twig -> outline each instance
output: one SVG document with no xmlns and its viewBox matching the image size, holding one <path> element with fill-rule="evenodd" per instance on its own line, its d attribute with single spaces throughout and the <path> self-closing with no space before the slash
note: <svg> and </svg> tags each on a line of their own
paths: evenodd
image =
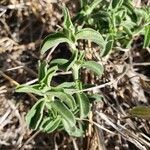
<svg viewBox="0 0 150 150">
<path fill-rule="evenodd" d="M 104 88 L 106 86 L 111 85 L 116 83 L 128 72 L 129 68 L 128 64 L 126 69 L 122 74 L 112 81 L 109 82 L 101 85 L 97 85 L 97 86 L 85 89 L 77 91 L 73 92 L 75 93 L 79 93 L 81 92 L 92 91 L 98 89 Z"/>
<path fill-rule="evenodd" d="M 50 51 L 46 58 L 46 61 L 49 61 L 51 56 L 51 55 L 54 51 L 58 45 L 57 43 Z"/>
<path fill-rule="evenodd" d="M 150 66 L 150 62 L 144 62 L 142 63 L 133 63 L 133 66 Z"/>
<path fill-rule="evenodd" d="M 82 119 L 82 120 L 87 121 L 92 124 L 93 124 L 97 127 L 104 130 L 105 131 L 106 131 L 114 135 L 115 133 L 111 131 L 100 125 L 92 120 L 84 119 Z M 80 118 L 76 118 L 77 120 L 81 120 Z"/>
<path fill-rule="evenodd" d="M 111 118 L 107 119 L 109 118 L 103 113 L 96 111 L 96 112 L 101 118 L 101 119 L 105 120 L 106 123 L 110 125 L 123 136 L 129 141 L 142 150 L 146 150 L 146 147 L 142 145 L 144 144 L 150 147 L 150 144 L 146 141 L 140 137 L 130 131 L 129 131 L 124 127 L 122 125 L 118 125 L 118 126 L 113 123 L 110 119 Z"/>
<path fill-rule="evenodd" d="M 58 72 L 53 75 L 55 76 L 64 75 L 68 75 L 72 73 L 73 72 L 70 71 L 66 72 Z"/>
<path fill-rule="evenodd" d="M 18 85 L 16 86 L 20 85 L 20 84 L 10 77 L 1 71 L 0 70 L 0 74 L 5 78 L 15 85 Z M 29 93 L 27 94 L 35 100 L 37 100 L 37 99 L 33 94 Z"/>
<path fill-rule="evenodd" d="M 25 145 L 26 145 L 33 139 L 41 132 L 39 131 L 36 132 L 27 140 L 26 141 L 19 149 L 22 150 L 24 150 Z"/>
<path fill-rule="evenodd" d="M 25 67 L 22 65 L 20 66 L 19 66 L 7 69 L 6 71 L 10 71 L 19 69 Z"/>
<path fill-rule="evenodd" d="M 74 138 L 72 138 L 72 142 L 74 147 L 74 150 L 79 150 L 79 149 L 76 142 Z"/>
<path fill-rule="evenodd" d="M 0 9 L 6 10 L 9 9 L 20 9 L 26 7 L 24 6 L 28 6 L 32 4 L 29 2 L 26 3 L 22 3 L 13 5 L 1 6 L 0 5 Z"/>
<path fill-rule="evenodd" d="M 18 65 L 23 66 L 26 71 L 30 73 L 33 77 L 37 77 L 38 76 L 36 72 L 26 66 L 20 62 L 16 60 L 12 59 L 14 63 Z"/>
</svg>

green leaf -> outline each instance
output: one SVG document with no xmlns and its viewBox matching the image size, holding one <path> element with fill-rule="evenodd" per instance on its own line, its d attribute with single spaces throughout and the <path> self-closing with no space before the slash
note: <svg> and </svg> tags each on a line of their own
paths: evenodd
<svg viewBox="0 0 150 150">
<path fill-rule="evenodd" d="M 102 0 L 94 0 L 90 5 L 87 10 L 86 9 L 85 15 L 90 15 L 92 12 L 98 5 Z"/>
<path fill-rule="evenodd" d="M 50 86 L 50 85 L 52 78 L 58 69 L 58 67 L 56 66 L 52 66 L 54 67 L 49 68 L 46 73 L 45 77 L 41 80 L 41 83 L 43 83 L 47 85 L 49 88 Z"/>
<path fill-rule="evenodd" d="M 43 117 L 43 114 L 45 103 L 43 99 L 42 99 L 38 101 L 37 101 L 35 105 L 31 108 L 31 111 L 30 109 L 26 116 L 26 122 L 29 124 L 30 128 L 35 129 L 36 130 L 39 126 Z"/>
<path fill-rule="evenodd" d="M 70 17 L 68 9 L 64 6 L 63 9 L 64 15 L 63 30 L 64 35 L 71 41 L 75 42 L 75 38 L 74 35 L 75 31 L 75 27 L 74 27 Z"/>
<path fill-rule="evenodd" d="M 63 82 L 63 83 L 58 85 L 57 88 L 66 88 L 75 87 L 75 82 Z"/>
<path fill-rule="evenodd" d="M 54 109 L 52 109 L 51 102 L 53 100 L 52 96 L 51 99 L 49 95 L 47 99 L 48 100 L 50 101 L 46 101 L 46 102 L 45 106 L 48 111 L 49 111 L 48 114 L 50 116 L 52 117 L 50 118 L 56 118 L 58 115 L 57 111 Z"/>
<path fill-rule="evenodd" d="M 105 47 L 101 52 L 101 56 L 104 57 L 108 55 L 111 51 L 113 47 L 114 43 L 114 39 L 113 35 L 109 35 L 107 38 L 107 43 Z"/>
<path fill-rule="evenodd" d="M 66 65 L 66 71 L 68 71 L 71 67 L 72 69 L 72 67 L 75 63 L 77 60 L 78 55 L 78 51 L 76 49 L 73 54 L 72 55 L 72 56 L 69 60 L 65 65 Z"/>
<path fill-rule="evenodd" d="M 150 119 L 150 107 L 142 106 L 138 106 L 136 107 L 132 108 L 134 109 L 129 110 L 129 112 L 131 115 L 131 116 L 135 117 L 139 117 L 145 119 Z"/>
<path fill-rule="evenodd" d="M 63 69 L 64 69 L 64 65 L 69 61 L 67 59 L 59 58 L 57 59 L 53 59 L 50 63 L 50 65 L 58 65 L 58 68 Z"/>
<path fill-rule="evenodd" d="M 88 114 L 90 110 L 90 105 L 88 97 L 83 93 L 76 93 L 76 97 L 80 108 L 80 117 L 81 119 L 87 117 Z"/>
<path fill-rule="evenodd" d="M 59 32 L 57 33 L 48 35 L 44 40 L 42 45 L 41 48 L 41 53 L 43 54 L 48 50 L 53 47 L 58 45 L 58 44 L 66 42 L 66 43 L 71 44 L 71 41 L 65 37 L 64 33 Z"/>
<path fill-rule="evenodd" d="M 102 65 L 101 65 L 94 61 L 85 61 L 81 66 L 86 68 L 90 70 L 96 74 L 96 75 L 101 76 L 102 75 L 104 70 Z"/>
<path fill-rule="evenodd" d="M 132 38 L 133 34 L 131 30 L 128 26 L 123 25 L 123 28 L 126 34 L 131 38 Z"/>
<path fill-rule="evenodd" d="M 76 104 L 74 99 L 72 95 L 62 92 L 57 91 L 55 92 L 48 92 L 47 94 L 51 96 L 55 96 L 56 97 L 67 104 L 69 108 L 70 107 L 73 111 L 76 107 Z"/>
<path fill-rule="evenodd" d="M 40 84 L 31 85 L 27 85 L 23 84 L 24 85 L 20 85 L 16 87 L 16 92 L 17 92 L 21 93 L 19 92 L 27 93 L 33 93 L 38 95 L 43 96 L 43 94 L 41 90 L 40 89 Z"/>
<path fill-rule="evenodd" d="M 73 126 L 68 122 L 64 119 L 62 119 L 62 121 L 64 128 L 68 134 L 72 136 L 79 137 L 83 136 L 83 131 L 81 127 L 79 128 L 78 129 L 75 125 Z"/>
<path fill-rule="evenodd" d="M 70 29 L 74 32 L 75 30 L 72 22 L 70 16 L 68 9 L 64 6 L 63 9 L 64 18 L 63 27 L 67 29 L 67 30 Z"/>
<path fill-rule="evenodd" d="M 76 40 L 80 39 L 91 40 L 89 41 L 93 42 L 97 44 L 102 48 L 106 47 L 105 46 L 105 42 L 103 38 L 100 33 L 93 29 L 89 28 L 83 28 L 85 29 L 81 29 L 81 30 L 77 32 L 75 38 L 76 36 Z"/>
<path fill-rule="evenodd" d="M 73 126 L 74 126 L 76 122 L 75 117 L 71 111 L 66 107 L 68 106 L 66 106 L 61 102 L 57 100 L 54 101 L 50 103 L 54 110 L 55 109 L 62 117 L 63 118 Z"/>
<path fill-rule="evenodd" d="M 122 3 L 123 5 L 123 0 L 112 0 L 112 7 L 113 9 L 121 7 Z"/>
<path fill-rule="evenodd" d="M 44 77 L 45 76 L 47 71 L 48 65 L 46 62 L 47 61 L 42 61 L 44 62 L 39 62 L 39 74 L 38 72 L 39 78 L 38 76 L 39 80 L 40 82 Z"/>
<path fill-rule="evenodd" d="M 61 122 L 61 117 L 60 116 L 56 116 L 58 117 L 53 119 L 52 118 L 48 118 L 44 119 L 42 125 L 41 124 L 41 129 L 45 132 L 50 133 L 56 130 L 60 124 Z"/>
<path fill-rule="evenodd" d="M 53 65 L 59 65 L 57 66 L 61 69 L 63 69 L 67 71 L 72 67 L 77 59 L 78 53 L 78 52 L 79 51 L 75 50 L 72 55 L 70 59 L 69 60 L 65 59 L 56 59 L 52 60 L 50 64 Z"/>
<path fill-rule="evenodd" d="M 143 48 L 144 46 L 144 48 L 148 48 L 150 45 L 150 25 L 146 25 L 148 26 L 145 26 L 144 30 L 145 29 L 144 42 Z"/>
</svg>

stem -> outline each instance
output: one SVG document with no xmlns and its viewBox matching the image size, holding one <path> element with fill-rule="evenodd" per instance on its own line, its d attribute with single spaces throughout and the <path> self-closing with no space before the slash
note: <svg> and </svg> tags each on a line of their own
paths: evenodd
<svg viewBox="0 0 150 150">
<path fill-rule="evenodd" d="M 72 66 L 72 70 L 73 78 L 75 82 L 79 80 L 79 66 L 77 64 L 74 64 L 73 68 Z"/>
<path fill-rule="evenodd" d="M 76 90 L 81 90 L 80 85 L 79 81 L 80 83 L 79 78 L 79 66 L 77 64 L 74 64 L 73 68 L 72 66 L 72 73 L 75 84 L 75 85 Z M 80 111 L 79 109 L 80 117 L 82 116 L 81 111 L 81 101 L 80 94 L 79 93 L 75 93 L 75 95 L 77 102 L 79 105 Z"/>
</svg>

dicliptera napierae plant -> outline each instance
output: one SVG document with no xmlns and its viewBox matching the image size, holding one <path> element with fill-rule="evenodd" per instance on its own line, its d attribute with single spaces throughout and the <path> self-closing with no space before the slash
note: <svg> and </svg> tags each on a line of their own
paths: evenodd
<svg viewBox="0 0 150 150">
<path fill-rule="evenodd" d="M 132 0 L 109 0 L 111 1 L 105 0 L 80 0 L 80 10 L 78 14 L 74 17 L 73 21 L 76 22 L 84 27 L 89 27 L 89 26 L 98 31 L 102 34 L 105 39 L 106 44 L 102 54 L 101 55 L 101 56 L 105 56 L 111 53 L 112 49 L 115 49 L 116 47 L 127 48 L 131 48 L 131 45 L 135 36 L 144 35 L 144 41 L 143 48 L 148 48 L 150 45 L 150 33 L 149 35 L 150 29 L 150 7 L 148 6 L 142 6 L 139 8 L 134 7 L 133 5 L 134 1 Z"/>
<path fill-rule="evenodd" d="M 69 49 L 71 53 L 71 56 L 69 60 L 61 58 L 55 59 L 49 62 L 45 61 L 41 61 L 39 64 L 38 78 L 38 82 L 32 85 L 28 85 L 24 84 L 17 87 L 16 90 L 17 92 L 34 93 L 40 97 L 38 100 L 27 114 L 26 117 L 26 122 L 28 123 L 29 127 L 35 130 L 39 130 L 48 133 L 58 130 L 65 130 L 69 135 L 79 137 L 83 135 L 85 130 L 85 125 L 84 119 L 88 117 L 89 112 L 91 109 L 91 104 L 90 97 L 86 92 L 82 92 L 83 86 L 80 76 L 80 71 L 82 68 L 86 68 L 92 71 L 95 75 L 100 76 L 103 74 L 103 66 L 98 62 L 92 60 L 90 61 L 86 61 L 85 56 L 85 52 L 83 49 L 82 51 L 77 48 L 77 41 L 81 39 L 88 40 L 95 43 L 100 47 L 101 51 L 101 56 L 103 56 L 104 50 L 107 44 L 100 33 L 93 29 L 89 28 L 85 28 L 79 29 L 74 26 L 71 20 L 68 9 L 65 6 L 63 9 L 64 17 L 63 28 L 59 31 L 53 34 L 48 35 L 44 40 L 41 49 L 41 54 L 45 54 L 51 48 L 56 46 L 61 43 L 66 43 L 69 45 Z M 69 82 L 63 82 L 55 87 L 52 83 L 52 79 L 55 74 L 61 71 L 71 71 L 72 73 L 73 81 Z"/>
</svg>

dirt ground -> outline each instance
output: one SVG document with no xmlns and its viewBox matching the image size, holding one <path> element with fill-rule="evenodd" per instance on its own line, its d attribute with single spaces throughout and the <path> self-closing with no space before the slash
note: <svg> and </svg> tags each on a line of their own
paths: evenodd
<svg viewBox="0 0 150 150">
<path fill-rule="evenodd" d="M 15 150 L 13 149 L 30 150 L 34 149 L 37 150 L 92 150 L 146 150 L 150 149 L 150 124 L 149 120 L 129 117 L 128 110 L 139 105 L 146 106 L 150 106 L 150 82 L 149 78 L 150 72 L 150 57 L 148 49 L 142 49 L 143 37 L 136 37 L 132 45 L 132 49 L 128 51 L 114 51 L 106 62 L 104 62 L 105 70 L 103 77 L 96 82 L 98 85 L 102 85 L 99 91 L 104 97 L 102 101 L 93 104 L 93 110 L 90 115 L 89 119 L 93 119 L 98 125 L 91 124 L 90 123 L 85 137 L 79 138 L 70 137 L 64 132 L 57 132 L 50 134 L 42 133 L 38 131 L 33 131 L 28 128 L 25 122 L 25 116 L 27 112 L 35 102 L 36 100 L 34 96 L 29 94 L 19 94 L 15 92 L 16 85 L 29 82 L 33 82 L 37 77 L 38 60 L 42 58 L 39 51 L 42 40 L 45 36 L 56 31 L 62 23 L 62 13 L 61 9 L 62 3 L 66 3 L 66 5 L 69 9 L 72 16 L 78 11 L 79 1 L 59 0 L 1 0 L 0 3 L 0 150 Z M 65 51 L 60 50 L 65 49 L 65 45 L 60 45 L 54 55 L 64 55 Z M 92 75 L 87 79 L 91 80 Z M 105 84 L 109 82 L 114 84 Z"/>
</svg>

